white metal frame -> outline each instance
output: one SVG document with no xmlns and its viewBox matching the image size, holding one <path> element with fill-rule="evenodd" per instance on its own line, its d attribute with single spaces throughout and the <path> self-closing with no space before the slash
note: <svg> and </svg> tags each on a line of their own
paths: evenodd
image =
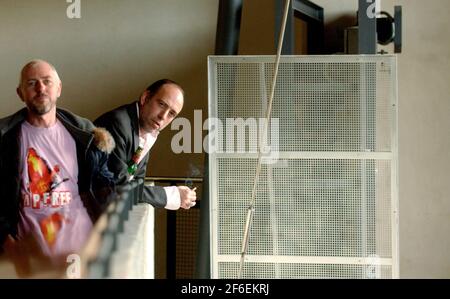
<svg viewBox="0 0 450 299">
<path fill-rule="evenodd" d="M 399 227 L 398 223 L 399 211 L 398 186 L 399 182 L 398 175 L 398 150 L 397 119 L 398 115 L 397 106 L 397 83 L 396 60 L 395 55 L 352 55 L 340 56 L 328 55 L 326 56 L 283 56 L 280 62 L 295 62 L 301 60 L 302 63 L 331 62 L 378 62 L 382 59 L 388 59 L 393 62 L 392 75 L 394 82 L 391 95 L 392 103 L 390 152 L 316 152 L 312 151 L 290 152 L 280 151 L 279 156 L 282 159 L 366 159 L 389 160 L 391 164 L 391 195 L 391 236 L 392 258 L 378 258 L 379 265 L 392 266 L 392 278 L 399 278 Z M 218 267 L 218 262 L 232 262 L 239 263 L 240 255 L 218 255 L 217 229 L 218 225 L 217 209 L 218 183 L 216 158 L 257 158 L 257 154 L 210 153 L 209 163 L 210 189 L 211 268 L 212 278 L 219 278 Z M 210 56 L 208 62 L 209 117 L 217 117 L 218 113 L 217 106 L 217 90 L 216 86 L 217 78 L 217 64 L 230 62 L 237 63 L 272 63 L 276 60 L 274 56 Z M 278 263 L 329 264 L 363 265 L 368 263 L 368 258 L 358 257 L 329 257 L 307 256 L 282 256 L 246 255 L 246 261 L 251 262 Z"/>
</svg>

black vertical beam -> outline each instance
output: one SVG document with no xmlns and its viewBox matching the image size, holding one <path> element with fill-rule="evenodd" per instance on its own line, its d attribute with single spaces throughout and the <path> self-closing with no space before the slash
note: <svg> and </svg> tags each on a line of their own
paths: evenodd
<svg viewBox="0 0 450 299">
<path fill-rule="evenodd" d="M 166 279 L 176 279 L 176 232 L 177 234 L 176 227 L 176 211 L 171 210 L 167 210 L 167 218 L 166 222 L 167 226 L 166 247 Z M 176 186 L 176 182 L 171 182 L 170 185 L 172 186 Z"/>
<path fill-rule="evenodd" d="M 215 55 L 237 55 L 238 51 L 243 0 L 220 0 L 219 3 L 215 50 Z M 209 184 L 209 159 L 207 153 L 204 159 L 204 173 L 200 213 L 198 252 L 196 261 L 195 278 L 208 279 L 211 277 L 210 227 L 209 215 L 210 211 Z"/>
<path fill-rule="evenodd" d="M 377 43 L 376 22 L 376 17 L 375 0 L 359 0 L 358 19 L 358 34 L 359 54 L 376 54 Z"/>
<path fill-rule="evenodd" d="M 215 55 L 237 55 L 238 51 L 241 18 L 242 12 L 242 4 L 243 0 L 219 0 L 219 8 L 216 34 Z"/>
<path fill-rule="evenodd" d="M 204 175 L 202 187 L 202 193 L 200 213 L 199 229 L 198 248 L 198 252 L 196 262 L 195 274 L 195 278 L 203 279 L 207 279 L 211 278 L 210 243 L 210 223 L 209 214 L 210 210 L 209 185 L 209 158 L 207 153 L 204 159 Z"/>
<path fill-rule="evenodd" d="M 394 52 L 397 53 L 401 53 L 402 51 L 402 6 L 395 6 L 394 9 L 395 30 L 394 44 L 395 48 Z"/>
</svg>

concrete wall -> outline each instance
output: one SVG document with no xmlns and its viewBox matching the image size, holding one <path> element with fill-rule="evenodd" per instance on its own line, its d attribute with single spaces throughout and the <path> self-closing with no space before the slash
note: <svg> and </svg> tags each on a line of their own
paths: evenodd
<svg viewBox="0 0 450 299">
<path fill-rule="evenodd" d="M 393 14 L 393 5 L 401 5 L 403 9 L 403 53 L 398 55 L 399 115 L 399 166 L 400 188 L 400 277 L 405 278 L 450 278 L 450 156 L 449 152 L 450 144 L 450 40 L 448 32 L 450 25 L 450 2 L 446 0 L 423 1 L 419 0 L 382 0 L 381 8 Z M 358 1 L 354 0 L 331 1 L 327 0 L 314 0 L 319 5 L 324 7 L 327 26 L 326 44 L 330 52 L 339 52 L 343 47 L 337 40 L 343 35 L 342 28 L 353 24 Z"/>
</svg>

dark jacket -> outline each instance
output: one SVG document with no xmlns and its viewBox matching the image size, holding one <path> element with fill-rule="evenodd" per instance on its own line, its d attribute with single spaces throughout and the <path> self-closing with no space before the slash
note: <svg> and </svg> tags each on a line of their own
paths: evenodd
<svg viewBox="0 0 450 299">
<path fill-rule="evenodd" d="M 109 158 L 108 167 L 115 175 L 116 185 L 128 183 L 129 177 L 127 170 L 128 164 L 139 145 L 139 124 L 136 105 L 137 101 L 129 104 L 119 107 L 102 115 L 94 121 L 95 125 L 106 128 L 115 139 L 116 146 L 112 154 Z M 157 208 L 164 208 L 167 203 L 167 199 L 166 194 L 163 188 L 159 186 L 144 186 L 142 195 L 140 196 L 141 202 L 146 202 Z M 134 176 L 136 178 L 145 178 L 150 151 L 140 162 Z"/>
<path fill-rule="evenodd" d="M 114 147 L 114 141 L 106 130 L 97 128 L 88 120 L 61 109 L 57 109 L 56 115 L 58 120 L 62 123 L 74 139 L 76 144 L 77 159 L 79 168 L 78 181 L 80 196 L 92 221 L 95 222 L 114 194 L 114 182 L 113 175 L 107 168 L 108 155 Z M 17 236 L 20 202 L 20 179 L 19 175 L 20 149 L 19 132 L 27 114 L 27 109 L 25 108 L 16 113 L 0 120 L 0 250 L 7 235 Z"/>
</svg>

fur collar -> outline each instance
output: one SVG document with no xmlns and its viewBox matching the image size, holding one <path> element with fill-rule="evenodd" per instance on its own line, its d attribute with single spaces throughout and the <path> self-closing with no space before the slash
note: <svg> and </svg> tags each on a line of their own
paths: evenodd
<svg viewBox="0 0 450 299">
<path fill-rule="evenodd" d="M 94 142 L 97 148 L 106 153 L 109 154 L 112 152 L 115 147 L 115 143 L 114 139 L 110 133 L 104 128 L 97 127 L 92 130 L 92 132 L 94 136 Z"/>
</svg>

